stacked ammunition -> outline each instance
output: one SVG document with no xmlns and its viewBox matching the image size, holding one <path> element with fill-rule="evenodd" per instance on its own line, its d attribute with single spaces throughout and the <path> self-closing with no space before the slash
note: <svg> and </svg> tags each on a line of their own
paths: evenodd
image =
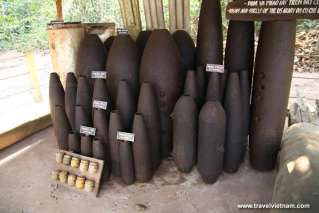
<svg viewBox="0 0 319 213">
<path fill-rule="evenodd" d="M 279 148 L 283 125 L 284 110 L 286 106 L 288 86 L 292 67 L 295 23 L 263 23 L 257 51 L 253 92 L 252 81 L 254 62 L 254 23 L 230 21 L 224 58 L 221 11 L 219 0 L 203 0 L 200 15 L 196 48 L 192 39 L 186 31 L 176 30 L 172 36 L 167 29 L 158 29 L 151 31 L 142 31 L 135 42 L 126 31 L 119 31 L 118 36 L 110 38 L 103 44 L 96 35 L 87 35 L 82 42 L 77 59 L 77 75 L 68 72 L 65 91 L 56 72 L 50 75 L 50 103 L 52 119 L 59 148 L 105 160 L 105 173 L 121 178 L 125 184 L 149 181 L 161 164 L 161 160 L 166 158 L 172 154 L 175 164 L 181 172 L 190 172 L 196 164 L 202 179 L 207 183 L 215 183 L 222 171 L 233 173 L 237 171 L 245 158 L 249 135 L 251 139 L 250 143 L 251 163 L 257 170 L 268 170 L 273 168 Z M 275 64 L 271 61 L 278 53 L 283 60 L 277 58 Z M 277 32 L 273 37 L 269 36 L 273 31 Z M 251 113 L 251 92 L 252 94 L 252 116 Z M 280 85 L 275 84 L 276 80 L 281 81 Z M 275 46 L 273 39 L 280 45 Z M 273 104 L 272 96 L 277 103 Z"/>
</svg>

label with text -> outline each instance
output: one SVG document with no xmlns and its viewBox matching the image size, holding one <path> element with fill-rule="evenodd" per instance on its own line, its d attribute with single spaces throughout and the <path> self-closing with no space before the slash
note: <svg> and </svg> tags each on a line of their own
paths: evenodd
<svg viewBox="0 0 319 213">
<path fill-rule="evenodd" d="M 107 102 L 105 101 L 93 100 L 93 108 L 106 110 L 107 108 Z"/>
<path fill-rule="evenodd" d="M 211 72 L 224 73 L 224 65 L 216 64 L 207 64 L 206 67 L 206 72 Z"/>
<path fill-rule="evenodd" d="M 84 126 L 81 125 L 80 128 L 80 134 L 83 134 L 89 136 L 87 135 L 95 136 L 96 132 L 96 128 Z"/>
<path fill-rule="evenodd" d="M 228 4 L 226 10 L 226 18 L 231 20 L 254 21 L 281 20 L 307 19 L 319 19 L 319 0 L 238 0 Z"/>
<path fill-rule="evenodd" d="M 118 131 L 117 134 L 117 140 L 126 141 L 134 142 L 134 140 L 135 134 L 131 133 L 123 132 Z"/>
<path fill-rule="evenodd" d="M 91 71 L 91 78 L 94 79 L 106 79 L 107 77 L 107 72 L 105 71 Z"/>
<path fill-rule="evenodd" d="M 118 28 L 117 31 L 118 36 L 119 35 L 123 35 L 128 34 L 128 29 L 124 28 Z"/>
</svg>

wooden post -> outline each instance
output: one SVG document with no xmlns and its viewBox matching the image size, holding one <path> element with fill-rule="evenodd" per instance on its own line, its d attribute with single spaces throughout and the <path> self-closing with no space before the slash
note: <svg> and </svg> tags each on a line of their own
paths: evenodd
<svg viewBox="0 0 319 213">
<path fill-rule="evenodd" d="M 183 12 L 183 1 L 185 0 L 176 0 L 176 11 L 175 9 L 176 13 L 175 11 L 176 15 L 176 21 L 177 29 L 179 30 L 184 29 Z"/>
<path fill-rule="evenodd" d="M 165 27 L 164 13 L 163 10 L 163 4 L 162 0 L 156 0 L 157 14 L 158 26 L 160 29 L 164 29 Z"/>
<path fill-rule="evenodd" d="M 138 0 L 119 0 L 119 3 L 123 20 L 124 24 L 124 26 L 128 29 L 131 36 L 132 36 L 135 40 L 141 30 L 141 23 L 139 7 Z"/>
<path fill-rule="evenodd" d="M 56 5 L 56 9 L 57 19 L 59 21 L 63 21 L 63 15 L 62 4 L 62 0 L 55 0 Z"/>
<path fill-rule="evenodd" d="M 42 97 L 41 93 L 39 80 L 38 78 L 38 74 L 35 62 L 34 55 L 32 51 L 30 51 L 25 54 L 25 58 L 27 69 L 30 74 L 31 82 L 33 90 L 34 99 L 36 102 L 40 102 L 42 101 Z"/>
<path fill-rule="evenodd" d="M 173 34 L 176 29 L 176 4 L 175 0 L 169 0 L 169 16 L 170 24 L 170 28 L 171 34 L 172 32 Z"/>
<path fill-rule="evenodd" d="M 183 10 L 184 18 L 184 26 L 185 32 L 186 30 L 189 34 L 190 32 L 190 0 L 185 0 L 183 1 L 184 3 L 184 12 Z"/>
<path fill-rule="evenodd" d="M 143 2 L 144 8 L 144 12 L 146 24 L 146 30 L 148 30 L 152 29 L 151 15 L 150 8 L 149 0 L 144 0 Z"/>
</svg>

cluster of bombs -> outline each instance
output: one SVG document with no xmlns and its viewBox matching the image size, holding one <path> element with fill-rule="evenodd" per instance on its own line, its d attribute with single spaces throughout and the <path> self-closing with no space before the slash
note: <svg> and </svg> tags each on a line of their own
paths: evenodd
<svg viewBox="0 0 319 213">
<path fill-rule="evenodd" d="M 253 167 L 260 170 L 273 169 L 280 144 L 283 123 L 289 92 L 289 73 L 292 68 L 295 22 L 266 22 L 262 24 L 255 64 L 254 85 L 252 90 L 252 80 L 254 65 L 254 22 L 229 21 L 224 61 L 223 50 L 222 21 L 219 1 L 202 0 L 196 48 L 191 37 L 184 30 L 178 30 L 171 34 L 165 29 L 141 32 L 136 41 L 123 31 L 108 39 L 103 44 L 97 35 L 87 34 L 81 44 L 77 58 L 76 75 L 68 73 L 64 90 L 57 74 L 53 72 L 50 77 L 50 102 L 52 118 L 59 148 L 106 160 L 104 172 L 122 178 L 124 183 L 131 184 L 135 181 L 144 182 L 150 180 L 164 158 L 172 154 L 176 165 L 181 172 L 189 172 L 195 164 L 205 183 L 214 183 L 223 170 L 227 172 L 236 172 L 245 156 L 248 134 L 250 139 L 250 154 Z M 134 133 L 134 142 L 124 141 L 117 138 L 118 132 Z M 96 131 L 95 136 L 82 134 L 80 126 L 93 127 Z M 225 69 L 215 70 L 209 68 L 223 64 Z M 272 55 L 280 55 L 274 66 Z M 105 107 L 93 107 L 98 102 L 103 102 Z M 101 77 L 94 77 L 91 73 L 99 71 Z M 277 100 L 272 100 L 272 94 L 276 94 Z M 272 40 L 281 45 L 271 45 Z M 281 83 L 273 86 L 276 80 Z"/>
<path fill-rule="evenodd" d="M 94 189 L 95 185 L 95 181 L 93 180 L 88 179 L 87 180 L 85 176 L 78 176 L 67 171 L 61 170 L 54 170 L 51 174 L 51 178 L 52 180 L 61 182 L 61 183 L 69 185 L 71 187 L 75 187 L 80 190 L 84 190 L 83 189 L 87 192 L 92 192 Z M 73 168 L 74 169 L 79 169 L 80 172 L 85 173 L 92 175 L 96 174 L 98 172 L 99 166 L 97 162 L 90 161 L 78 158 L 79 157 L 72 156 L 59 151 L 57 152 L 56 153 L 56 163 L 58 164 L 62 164 L 65 166 L 69 166 Z"/>
</svg>

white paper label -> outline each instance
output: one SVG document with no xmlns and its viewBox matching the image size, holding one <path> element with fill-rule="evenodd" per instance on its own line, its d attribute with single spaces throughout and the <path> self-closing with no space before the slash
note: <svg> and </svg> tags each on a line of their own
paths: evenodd
<svg viewBox="0 0 319 213">
<path fill-rule="evenodd" d="M 106 79 L 107 77 L 107 72 L 105 71 L 91 71 L 91 78 L 94 79 Z"/>
<path fill-rule="evenodd" d="M 117 134 L 117 140 L 127 141 L 134 142 L 134 140 L 135 134 L 131 133 L 123 132 L 118 131 Z"/>
<path fill-rule="evenodd" d="M 96 132 L 96 128 L 84 126 L 81 125 L 80 128 L 80 134 L 95 136 Z"/>
<path fill-rule="evenodd" d="M 107 102 L 103 101 L 95 100 L 93 100 L 93 108 L 106 110 L 107 108 Z"/>
<path fill-rule="evenodd" d="M 128 29 L 124 28 L 118 28 L 117 31 L 118 35 L 123 35 L 128 34 Z"/>
<path fill-rule="evenodd" d="M 206 72 L 211 72 L 224 73 L 224 65 L 216 64 L 207 64 L 206 67 Z"/>
</svg>

